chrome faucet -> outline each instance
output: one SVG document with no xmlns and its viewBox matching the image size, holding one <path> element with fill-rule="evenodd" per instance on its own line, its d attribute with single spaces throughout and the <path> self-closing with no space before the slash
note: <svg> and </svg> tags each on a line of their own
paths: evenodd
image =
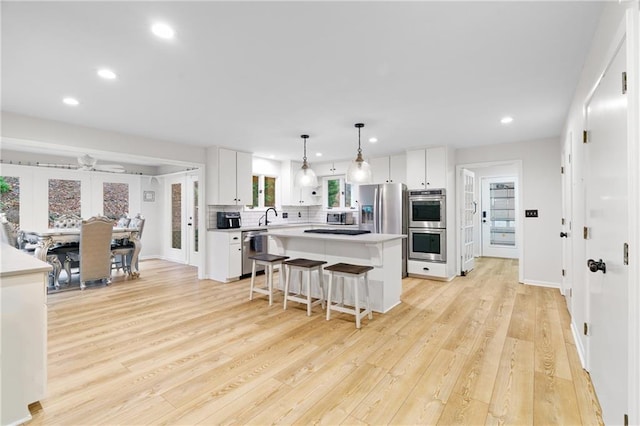
<svg viewBox="0 0 640 426">
<path fill-rule="evenodd" d="M 275 208 L 273 207 L 269 207 L 265 212 L 265 226 L 269 225 L 268 214 L 269 211 L 272 210 L 277 218 L 278 214 Z"/>
</svg>

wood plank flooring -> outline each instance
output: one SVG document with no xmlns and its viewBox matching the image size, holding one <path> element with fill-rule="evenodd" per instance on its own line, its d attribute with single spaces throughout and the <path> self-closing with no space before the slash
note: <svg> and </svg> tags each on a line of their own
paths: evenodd
<svg viewBox="0 0 640 426">
<path fill-rule="evenodd" d="M 352 316 L 337 314 L 327 322 L 319 305 L 308 318 L 304 306 L 293 303 L 283 312 L 280 294 L 271 308 L 264 296 L 248 301 L 249 280 L 227 284 L 198 279 L 192 267 L 156 260 L 141 262 L 142 277 L 136 281 L 116 276 L 111 286 L 48 295 L 48 397 L 30 407 L 33 416 L 32 425 L 168 424 L 417 424 L 470 425 L 481 424 L 544 425 L 603 424 L 600 409 L 588 375 L 581 367 L 569 326 L 569 316 L 558 290 L 517 284 L 517 261 L 487 258 L 478 260 L 476 270 L 449 283 L 409 278 L 403 280 L 403 303 L 384 315 L 374 313 L 374 320 L 364 319 L 362 330 L 356 330 Z"/>
</svg>

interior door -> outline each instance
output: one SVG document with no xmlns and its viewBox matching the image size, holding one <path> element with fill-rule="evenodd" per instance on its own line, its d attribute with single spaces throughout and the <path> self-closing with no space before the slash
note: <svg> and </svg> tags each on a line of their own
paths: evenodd
<svg viewBox="0 0 640 426">
<path fill-rule="evenodd" d="M 194 266 L 199 266 L 200 259 L 199 222 L 199 181 L 197 175 L 188 175 L 186 181 L 186 219 L 187 223 L 186 230 L 186 243 L 187 263 Z"/>
<path fill-rule="evenodd" d="M 572 246 L 572 204 L 573 200 L 572 193 L 572 157 L 571 153 L 572 149 L 572 133 L 569 133 L 564 143 L 561 156 L 562 188 L 562 215 L 560 236 L 562 243 L 562 273 L 561 284 L 562 290 L 569 312 L 572 312 L 572 279 L 573 275 L 572 266 L 573 253 Z"/>
<path fill-rule="evenodd" d="M 624 246 L 628 238 L 627 147 L 627 98 L 621 91 L 621 77 L 626 65 L 625 41 L 617 51 L 586 106 L 586 125 L 588 140 L 585 149 L 587 175 L 586 180 L 586 221 L 588 233 L 585 243 L 585 268 L 589 258 L 602 264 L 594 263 L 587 273 L 589 308 L 589 337 L 587 341 L 587 363 L 602 409 L 605 424 L 622 424 L 627 408 L 628 384 L 628 268 L 624 261 Z"/>
<path fill-rule="evenodd" d="M 459 190 L 462 199 L 461 206 L 461 275 L 465 275 L 474 268 L 474 216 L 477 211 L 477 203 L 474 199 L 475 195 L 475 173 L 467 169 L 461 169 L 459 182 L 461 186 Z"/>
<path fill-rule="evenodd" d="M 506 258 L 518 258 L 518 252 L 516 228 L 517 186 L 517 177 L 489 177 L 482 179 L 481 196 L 482 256 Z"/>
<path fill-rule="evenodd" d="M 165 177 L 166 191 L 165 217 L 167 221 L 164 228 L 167 232 L 165 240 L 165 252 L 168 259 L 176 262 L 187 263 L 186 234 L 185 229 L 187 225 L 187 213 L 186 208 L 187 204 L 186 195 L 186 182 L 185 175 L 177 175 Z"/>
</svg>

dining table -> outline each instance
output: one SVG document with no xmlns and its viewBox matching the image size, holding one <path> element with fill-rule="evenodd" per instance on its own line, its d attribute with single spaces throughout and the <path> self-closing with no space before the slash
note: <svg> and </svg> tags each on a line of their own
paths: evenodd
<svg viewBox="0 0 640 426">
<path fill-rule="evenodd" d="M 36 245 L 34 255 L 37 258 L 43 261 L 51 263 L 49 253 L 49 249 L 60 245 L 80 242 L 80 228 L 49 228 L 41 230 L 23 230 L 24 239 L 28 241 L 34 241 Z M 127 240 L 132 243 L 134 247 L 128 272 L 131 278 L 135 278 L 139 277 L 138 258 L 141 248 L 138 228 L 130 228 L 114 227 L 112 233 L 112 240 Z M 57 265 L 53 265 L 55 269 Z"/>
</svg>

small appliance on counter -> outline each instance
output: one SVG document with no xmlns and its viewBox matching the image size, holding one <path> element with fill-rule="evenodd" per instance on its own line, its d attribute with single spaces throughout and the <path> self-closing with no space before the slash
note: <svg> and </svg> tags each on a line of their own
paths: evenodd
<svg viewBox="0 0 640 426">
<path fill-rule="evenodd" d="M 343 212 L 341 213 L 327 213 L 327 224 L 353 225 L 355 223 L 354 220 L 353 212 Z"/>
<path fill-rule="evenodd" d="M 217 229 L 224 229 L 241 228 L 241 219 L 240 212 L 217 212 Z"/>
</svg>

